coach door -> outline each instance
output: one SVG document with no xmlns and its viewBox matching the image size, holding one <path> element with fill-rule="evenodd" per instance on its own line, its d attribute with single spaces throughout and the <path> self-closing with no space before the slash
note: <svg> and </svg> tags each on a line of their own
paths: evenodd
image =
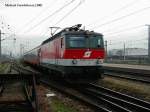
<svg viewBox="0 0 150 112">
<path fill-rule="evenodd" d="M 58 64 L 58 54 L 59 50 L 58 41 L 56 39 L 55 44 L 55 64 Z"/>
</svg>

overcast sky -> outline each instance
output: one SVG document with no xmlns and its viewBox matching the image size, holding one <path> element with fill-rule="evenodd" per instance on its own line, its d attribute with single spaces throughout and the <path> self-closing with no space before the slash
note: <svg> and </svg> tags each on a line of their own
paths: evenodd
<svg viewBox="0 0 150 112">
<path fill-rule="evenodd" d="M 63 27 L 62 28 L 74 25 L 80 23 L 84 25 L 87 30 L 89 29 L 104 34 L 105 39 L 113 41 L 120 40 L 130 39 L 134 40 L 147 38 L 145 32 L 147 26 L 141 26 L 146 24 L 150 24 L 150 0 L 0 0 L 0 22 L 4 22 L 5 25 L 0 24 L 1 27 L 4 26 L 4 30 L 3 28 L 2 31 L 11 33 L 15 33 L 17 38 L 16 42 L 24 44 L 29 48 L 38 45 L 42 41 L 49 37 L 50 31 L 48 27 L 53 26 Z M 33 6 L 4 6 L 7 4 L 13 4 L 11 5 L 20 4 L 20 5 L 24 4 L 35 5 Z M 8 43 L 10 42 L 3 42 L 3 46 L 9 46 Z M 59 22 L 64 16 L 68 13 L 70 14 Z M 66 8 L 62 8 L 62 6 L 69 4 Z M 10 25 L 10 29 L 5 28 L 8 25 Z M 58 13 L 53 14 L 56 10 Z M 34 6 L 38 4 L 42 6 Z M 58 11 L 61 7 L 62 11 Z M 70 13 L 71 9 L 74 12 Z M 73 9 L 76 7 L 78 7 L 74 10 Z M 125 28 L 127 30 L 124 32 Z M 135 27 L 134 29 L 131 27 Z M 6 35 L 3 37 L 7 37 Z M 9 48 L 4 48 L 7 49 Z"/>
</svg>

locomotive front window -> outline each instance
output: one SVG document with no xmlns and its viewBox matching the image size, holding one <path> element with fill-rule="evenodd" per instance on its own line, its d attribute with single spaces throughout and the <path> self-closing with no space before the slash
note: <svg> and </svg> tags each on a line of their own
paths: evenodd
<svg viewBox="0 0 150 112">
<path fill-rule="evenodd" d="M 86 46 L 86 38 L 85 37 L 75 36 L 71 36 L 73 37 L 68 37 L 67 40 L 68 45 L 66 45 L 70 48 L 85 48 Z"/>
<path fill-rule="evenodd" d="M 90 48 L 94 49 L 103 48 L 104 46 L 103 42 L 103 38 L 102 35 L 67 35 L 66 38 L 66 47 L 69 48 Z"/>
<path fill-rule="evenodd" d="M 100 36 L 90 36 L 89 41 L 89 48 L 102 48 L 103 46 L 103 38 Z"/>
</svg>

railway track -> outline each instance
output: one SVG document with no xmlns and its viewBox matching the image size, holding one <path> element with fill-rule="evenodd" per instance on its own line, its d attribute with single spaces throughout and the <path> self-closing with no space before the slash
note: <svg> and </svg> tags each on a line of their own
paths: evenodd
<svg viewBox="0 0 150 112">
<path fill-rule="evenodd" d="M 18 74 L 34 74 L 39 75 L 40 73 L 32 69 L 33 70 L 26 68 L 25 68 L 18 63 L 14 61 L 12 63 L 11 61 L 11 65 L 10 69 L 14 69 L 14 70 L 18 72 Z M 11 71 L 12 70 L 10 70 L 10 71 Z"/>
<path fill-rule="evenodd" d="M 54 88 L 74 98 L 82 101 L 93 107 L 94 107 L 95 111 L 110 112 L 121 112 L 119 111 L 126 112 L 150 112 L 150 103 L 124 94 L 122 94 L 118 92 L 113 91 L 107 88 L 106 88 L 93 84 L 73 86 L 71 86 L 67 84 L 59 84 L 55 82 L 56 83 L 50 83 L 50 81 L 41 80 L 41 83 L 46 84 L 46 85 Z"/>
<path fill-rule="evenodd" d="M 114 77 L 125 79 L 129 80 L 136 81 L 144 83 L 150 84 L 150 77 L 145 77 L 139 76 L 135 75 L 137 76 L 131 75 L 124 75 L 112 73 L 104 73 L 104 75 Z"/>
<path fill-rule="evenodd" d="M 36 90 L 36 77 L 37 73 L 31 70 L 24 68 L 17 63 L 15 62 L 11 62 L 10 73 L 12 71 L 14 72 L 12 73 L 0 75 L 0 111 L 5 112 L 38 112 L 38 102 Z M 11 91 L 18 91 L 14 94 L 12 94 L 8 92 Z M 14 85 L 16 84 L 19 86 L 11 86 Z M 10 95 L 7 95 L 8 94 Z"/>
<path fill-rule="evenodd" d="M 139 99 L 128 95 L 117 92 L 101 86 L 94 84 L 88 84 L 90 85 L 87 88 L 83 88 L 82 91 L 83 92 L 86 94 L 90 95 L 94 99 L 101 102 L 102 103 L 106 105 L 106 107 L 108 107 L 112 109 L 113 111 L 132 112 L 150 112 L 150 103 Z"/>
<path fill-rule="evenodd" d="M 107 109 L 100 106 L 95 102 L 91 100 L 86 96 L 83 95 L 74 89 L 70 88 L 71 87 L 66 86 L 66 83 L 65 86 L 63 82 L 63 84 L 59 84 L 55 82 L 46 81 L 44 80 L 40 80 L 41 83 L 51 88 L 53 88 L 57 90 L 62 93 L 66 94 L 67 96 L 71 96 L 70 97 L 83 102 L 83 103 L 87 103 L 86 104 L 91 106 L 92 107 L 97 111 L 108 112 L 112 112 L 108 110 Z"/>
<path fill-rule="evenodd" d="M 126 69 L 120 68 L 122 69 L 118 68 L 108 68 L 110 67 L 107 68 L 106 66 L 104 75 L 107 76 L 115 77 L 120 78 L 126 79 L 134 81 L 136 81 L 144 83 L 150 84 L 150 73 L 147 73 L 149 72 L 142 70 L 143 71 L 138 70 L 140 71 L 136 70 L 138 71 L 134 70 Z"/>
<path fill-rule="evenodd" d="M 31 106 L 28 102 L 20 101 L 7 102 L 9 101 L 5 102 L 1 102 L 0 107 L 1 112 L 33 112 L 33 110 Z"/>
</svg>

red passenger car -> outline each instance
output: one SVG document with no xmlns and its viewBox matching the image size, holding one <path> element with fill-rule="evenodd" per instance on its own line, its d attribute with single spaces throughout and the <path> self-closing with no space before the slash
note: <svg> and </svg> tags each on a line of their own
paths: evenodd
<svg viewBox="0 0 150 112">
<path fill-rule="evenodd" d="M 46 68 L 50 71 L 55 71 L 59 72 L 59 76 L 62 77 L 69 79 L 93 80 L 96 80 L 101 77 L 101 74 L 103 74 L 103 70 L 102 66 L 104 57 L 104 48 L 103 35 L 99 33 L 96 33 L 91 31 L 87 31 L 80 29 L 81 25 L 79 24 L 72 27 L 66 28 L 61 31 L 50 38 L 49 38 L 43 42 L 40 46 L 32 50 L 24 55 L 24 60 L 29 63 L 32 64 L 36 64 L 39 66 Z"/>
</svg>

